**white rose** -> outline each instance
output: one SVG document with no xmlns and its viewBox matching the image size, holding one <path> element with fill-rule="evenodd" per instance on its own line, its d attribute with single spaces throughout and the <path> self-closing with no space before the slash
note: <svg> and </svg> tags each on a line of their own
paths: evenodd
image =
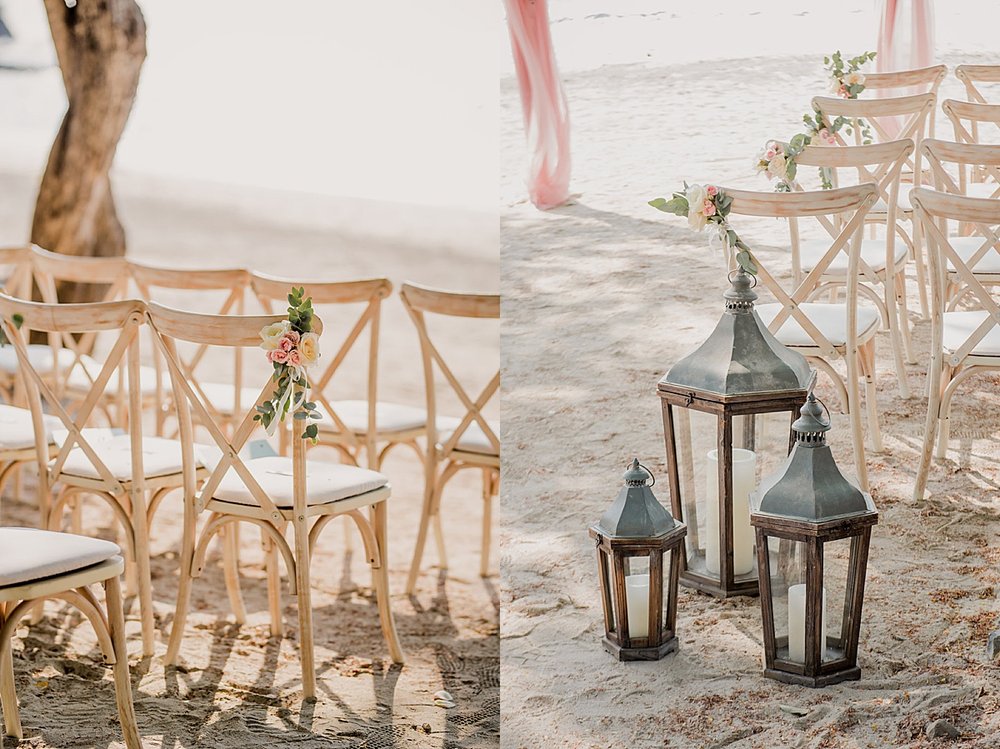
<svg viewBox="0 0 1000 749">
<path fill-rule="evenodd" d="M 268 325 L 261 329 L 259 334 L 262 340 L 260 347 L 266 351 L 276 350 L 279 340 L 291 329 L 291 325 L 289 321 L 285 320 Z"/>
<path fill-rule="evenodd" d="M 830 78 L 830 82 L 828 90 L 830 94 L 839 94 L 841 85 L 841 80 L 835 76 Z"/>
<path fill-rule="evenodd" d="M 705 188 L 700 185 L 695 184 L 689 186 L 686 193 L 686 197 L 689 205 L 688 218 L 689 226 L 696 231 L 701 231 L 707 223 L 707 219 L 703 212 L 704 201 L 708 198 Z"/>
<path fill-rule="evenodd" d="M 854 72 L 847 75 L 845 79 L 846 85 L 850 86 L 864 83 L 865 79 L 864 75 L 859 72 Z"/>
<path fill-rule="evenodd" d="M 319 350 L 319 336 L 311 332 L 303 335 L 300 341 L 298 349 L 301 357 L 302 366 L 307 367 L 313 366 L 318 360 L 320 355 Z"/>
<path fill-rule="evenodd" d="M 785 179 L 786 173 L 786 160 L 784 154 L 777 154 L 769 163 L 767 167 L 767 172 L 769 176 L 775 179 Z"/>
</svg>

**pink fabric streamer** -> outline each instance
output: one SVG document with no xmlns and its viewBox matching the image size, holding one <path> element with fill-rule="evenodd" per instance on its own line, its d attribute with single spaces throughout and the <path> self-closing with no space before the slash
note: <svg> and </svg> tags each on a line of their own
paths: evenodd
<svg viewBox="0 0 1000 749">
<path fill-rule="evenodd" d="M 571 163 L 570 154 L 568 105 L 560 80 L 551 41 L 546 0 L 504 0 L 514 61 L 519 83 L 525 129 L 530 159 L 528 182 L 529 198 L 538 209 L 545 210 L 564 204 L 568 200 Z"/>
<path fill-rule="evenodd" d="M 877 45 L 876 72 L 888 72 L 924 68 L 934 64 L 934 24 L 932 0 L 881 0 L 882 10 Z M 886 118 L 884 125 L 888 135 L 895 136 L 902 128 L 902 117 Z M 917 87 L 880 93 L 887 95 L 901 96 L 922 93 Z"/>
</svg>

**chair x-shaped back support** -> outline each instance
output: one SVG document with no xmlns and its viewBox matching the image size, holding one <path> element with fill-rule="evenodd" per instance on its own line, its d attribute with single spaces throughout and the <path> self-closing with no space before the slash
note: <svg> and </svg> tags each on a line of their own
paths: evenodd
<svg viewBox="0 0 1000 749">
<path fill-rule="evenodd" d="M 981 90 L 975 85 L 979 83 L 1000 83 L 1000 65 L 963 65 L 956 66 L 955 75 L 963 84 L 965 88 L 968 102 L 986 105 L 990 104 Z M 978 122 L 973 119 L 971 125 L 971 130 L 973 138 L 972 142 L 979 143 Z M 956 140 L 960 140 L 957 133 Z"/>
<path fill-rule="evenodd" d="M 84 431 L 105 394 L 108 382 L 117 369 L 125 368 L 128 379 L 127 392 L 129 413 L 139 413 L 141 406 L 139 380 L 140 358 L 138 333 L 144 322 L 145 305 L 136 299 L 82 304 L 51 304 L 30 302 L 0 295 L 0 312 L 4 332 L 15 348 L 23 374 L 34 427 L 38 462 L 48 468 L 39 473 L 39 503 L 49 528 L 58 529 L 63 511 L 70 500 L 84 494 L 100 498 L 111 508 L 124 531 L 130 556 L 136 566 L 142 619 L 143 653 L 153 654 L 153 621 L 146 496 L 147 490 L 164 492 L 177 485 L 176 476 L 147 477 L 144 469 L 141 418 L 129 419 L 130 481 L 115 475 L 94 446 L 93 437 Z M 56 388 L 32 363 L 25 338 L 28 331 L 38 331 L 69 338 L 76 334 L 93 334 L 117 331 L 117 336 L 99 371 L 73 413 L 69 412 Z M 66 435 L 54 459 L 50 460 L 43 405 L 62 423 Z M 96 477 L 66 473 L 67 462 L 76 447 L 84 454 L 96 473 Z M 55 502 L 51 502 L 51 488 L 58 483 L 63 486 Z"/>
<path fill-rule="evenodd" d="M 947 66 L 940 65 L 908 70 L 870 73 L 865 74 L 865 98 L 878 98 L 895 97 L 917 93 L 929 93 L 936 96 L 940 86 L 947 74 Z M 936 110 L 932 108 L 929 118 L 928 132 L 933 138 L 935 131 Z"/>
<path fill-rule="evenodd" d="M 416 328 L 420 343 L 425 382 L 428 421 L 427 426 L 426 484 L 422 517 L 407 586 L 407 594 L 413 594 L 420 568 L 429 524 L 434 519 L 439 559 L 442 567 L 448 566 L 440 523 L 440 501 L 445 485 L 458 471 L 469 468 L 482 470 L 484 479 L 483 495 L 484 503 L 483 530 L 480 573 L 485 577 L 488 573 L 491 524 L 491 498 L 499 492 L 500 441 L 482 411 L 498 391 L 500 380 L 499 368 L 474 399 L 455 374 L 429 333 L 426 316 L 431 315 L 485 319 L 500 319 L 499 295 L 462 294 L 436 290 L 409 283 L 403 285 L 400 294 L 402 301 Z M 437 413 L 436 372 L 440 372 L 452 392 L 466 411 L 452 430 Z M 463 440 L 468 441 L 471 427 L 475 424 L 487 441 L 476 450 L 463 449 Z M 446 467 L 439 473 L 438 464 L 444 462 Z M 442 442 L 439 436 L 440 431 L 447 435 Z"/>
<path fill-rule="evenodd" d="M 378 363 L 378 347 L 382 300 L 390 295 L 393 285 L 385 278 L 338 282 L 297 283 L 293 280 L 280 279 L 255 273 L 251 280 L 254 292 L 264 309 L 271 313 L 276 305 L 285 303 L 290 287 L 305 287 L 305 297 L 312 299 L 314 305 L 365 305 L 333 355 L 324 353 L 320 363 L 322 368 L 313 383 L 312 399 L 321 404 L 324 416 L 330 423 L 319 423 L 320 431 L 330 441 L 325 443 L 337 448 L 353 465 L 359 465 L 359 455 L 364 449 L 367 467 L 377 470 L 381 462 L 381 456 L 378 450 L 378 435 L 376 418 Z M 355 433 L 346 423 L 333 402 L 331 382 L 368 328 L 366 395 L 368 408 L 367 419 L 368 424 L 364 434 Z"/>
<path fill-rule="evenodd" d="M 942 108 L 954 127 L 955 142 L 961 144 L 981 145 L 979 124 L 992 124 L 1000 130 L 1000 105 L 971 103 L 950 99 L 942 102 Z M 966 175 L 965 164 L 959 170 L 959 186 L 963 195 L 967 193 L 969 183 L 984 183 L 988 185 L 989 194 L 974 196 L 994 198 L 1000 197 L 1000 177 L 995 166 L 969 163 L 971 174 Z M 967 121 L 970 127 L 964 126 Z"/>
<path fill-rule="evenodd" d="M 789 290 L 755 253 L 759 281 L 774 297 L 781 308 L 768 324 L 769 330 L 776 335 L 786 322 L 794 319 L 813 343 L 801 351 L 830 377 L 840 396 L 841 402 L 851 417 L 855 456 L 859 480 L 866 487 L 867 479 L 858 387 L 859 367 L 866 377 L 869 422 L 872 442 L 876 450 L 881 448 L 874 394 L 874 364 L 870 345 L 861 347 L 858 340 L 858 294 L 861 233 L 866 215 L 879 192 L 873 183 L 813 192 L 767 193 L 722 188 L 732 199 L 731 214 L 777 218 L 826 218 L 825 228 L 837 226 L 835 216 L 846 215 L 826 252 L 799 281 L 790 280 Z M 847 252 L 849 260 L 846 277 L 845 344 L 836 345 L 822 332 L 801 307 L 814 297 L 831 263 L 842 252 Z M 829 363 L 843 357 L 847 366 L 847 382 L 842 380 Z"/>
<path fill-rule="evenodd" d="M 947 230 L 948 221 L 962 221 L 972 226 L 990 249 L 1000 248 L 1000 239 L 994 227 L 1000 225 L 1000 200 L 975 198 L 922 189 L 914 192 L 914 206 L 927 234 L 935 274 L 931 361 L 929 373 L 930 392 L 924 446 L 914 492 L 914 497 L 922 500 L 936 433 L 938 438 L 938 457 L 944 458 L 947 446 L 950 404 L 956 389 L 965 379 L 979 372 L 1000 369 L 1000 353 L 990 344 L 983 346 L 988 336 L 1000 327 L 1000 305 L 979 276 L 969 258 L 957 251 Z M 953 275 L 964 287 L 963 297 L 976 308 L 972 311 L 956 312 L 947 310 L 946 284 Z M 951 352 L 944 349 L 944 337 L 949 315 L 971 317 L 956 329 L 962 333 L 975 326 L 958 346 L 954 346 L 956 336 L 949 345 Z"/>
</svg>

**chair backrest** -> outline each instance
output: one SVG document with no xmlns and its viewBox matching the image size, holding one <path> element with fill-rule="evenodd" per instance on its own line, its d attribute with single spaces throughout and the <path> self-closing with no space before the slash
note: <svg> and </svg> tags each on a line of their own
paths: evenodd
<svg viewBox="0 0 1000 749">
<path fill-rule="evenodd" d="M 348 428 L 333 404 L 331 382 L 361 340 L 367 327 L 366 397 L 368 406 L 367 450 L 371 459 L 376 435 L 376 416 L 379 336 L 382 300 L 391 295 L 392 285 L 388 279 L 380 278 L 338 282 L 299 281 L 278 278 L 259 273 L 251 273 L 251 286 L 257 298 L 268 313 L 286 305 L 289 288 L 304 287 L 306 297 L 312 298 L 314 310 L 337 304 L 337 311 L 325 310 L 326 338 L 330 338 L 334 328 L 346 332 L 336 351 L 330 355 L 323 355 L 327 362 L 321 362 L 319 372 L 313 376 L 313 398 L 321 403 L 326 416 L 333 422 L 339 432 L 352 446 L 357 447 L 358 439 Z M 330 343 L 324 341 L 324 349 L 329 349 Z M 349 305 L 354 305 L 354 311 L 349 310 Z"/>
<path fill-rule="evenodd" d="M 937 190 L 956 195 L 966 195 L 969 180 L 968 173 L 971 171 L 991 178 L 996 184 L 996 188 L 989 197 L 995 199 L 1000 197 L 1000 145 L 959 143 L 934 139 L 926 139 L 922 145 L 923 155 Z M 954 165 L 958 180 L 947 165 Z"/>
<path fill-rule="evenodd" d="M 446 458 L 454 452 L 471 425 L 475 423 L 483 433 L 498 460 L 500 453 L 499 439 L 482 414 L 483 409 L 498 390 L 500 379 L 499 368 L 476 398 L 469 397 L 466 389 L 453 372 L 429 334 L 426 316 L 431 315 L 477 319 L 500 319 L 500 295 L 459 293 L 434 289 L 411 283 L 404 283 L 400 291 L 401 299 L 417 330 L 420 342 L 425 381 L 427 405 L 427 439 L 429 447 L 440 444 L 440 458 Z M 438 370 L 465 409 L 465 414 L 443 444 L 438 442 L 437 425 L 439 416 L 437 412 L 436 375 Z"/>
<path fill-rule="evenodd" d="M 1000 104 L 989 104 L 971 103 L 953 99 L 947 99 L 942 104 L 942 109 L 952 124 L 954 131 L 954 138 L 956 142 L 970 144 L 983 144 L 991 136 L 996 137 L 1000 128 Z M 971 176 L 973 182 L 981 182 L 986 180 L 986 175 L 979 170 L 971 169 Z M 981 130 L 980 125 L 984 126 Z"/>
<path fill-rule="evenodd" d="M 956 67 L 955 72 L 956 77 L 964 84 L 968 102 L 988 103 L 985 95 L 977 88 L 976 83 L 1000 83 L 1000 65 L 975 65 L 963 64 Z"/>
<path fill-rule="evenodd" d="M 184 342 L 211 347 L 258 348 L 261 341 L 260 332 L 264 327 L 287 319 L 287 315 L 218 315 L 181 311 L 152 302 L 147 305 L 147 319 L 153 332 L 153 338 L 167 365 L 173 391 L 183 457 L 185 491 L 187 496 L 196 497 L 196 466 L 192 414 L 208 432 L 221 455 L 202 485 L 196 507 L 200 511 L 217 490 L 220 483 L 230 469 L 234 470 L 259 504 L 262 512 L 261 518 L 277 523 L 281 521 L 280 512 L 247 467 L 240 453 L 259 426 L 256 407 L 273 395 L 276 385 L 272 377 L 274 371 L 260 350 L 260 375 L 253 387 L 261 386 L 256 401 L 236 417 L 233 430 L 227 435 L 226 423 L 219 420 L 186 364 L 177 354 L 177 342 Z M 296 515 L 306 508 L 305 462 L 304 447 L 297 431 L 292 431 L 294 503 Z M 314 330 L 321 330 L 317 317 L 314 321 Z"/>
<path fill-rule="evenodd" d="M 127 392 L 129 413 L 138 414 L 141 407 L 139 377 L 139 330 L 144 322 L 145 305 L 139 300 L 73 304 L 54 304 L 31 302 L 0 294 L 0 324 L 16 351 L 23 376 L 35 431 L 36 446 L 40 466 L 48 463 L 46 430 L 42 426 L 44 413 L 51 413 L 61 421 L 67 435 L 42 482 L 49 487 L 60 479 L 67 459 L 73 447 L 80 447 L 99 476 L 94 487 L 114 494 L 125 492 L 121 482 L 102 460 L 82 430 L 87 426 L 94 426 L 92 419 L 116 369 L 126 370 L 128 378 Z M 114 342 L 96 373 L 92 373 L 93 381 L 73 414 L 68 411 L 63 399 L 28 354 L 25 334 L 27 330 L 51 333 L 66 338 L 81 334 L 104 332 L 116 334 Z M 131 451 L 132 475 L 137 489 L 143 489 L 142 418 L 129 418 L 128 422 Z"/>
<path fill-rule="evenodd" d="M 797 166 L 813 166 L 829 170 L 832 184 L 837 187 L 841 184 L 840 171 L 844 169 L 857 172 L 856 184 L 873 184 L 877 191 L 876 199 L 881 199 L 886 204 L 886 226 L 896 227 L 900 178 L 903 168 L 914 149 L 914 143 L 908 139 L 866 145 L 834 147 L 808 145 L 796 158 Z M 815 217 L 832 239 L 843 227 L 845 214 L 838 214 L 831 220 L 823 215 Z M 894 273 L 896 232 L 889 229 L 886 233 L 886 271 L 890 276 Z M 793 263 L 793 275 L 797 280 L 800 276 L 798 252 L 798 220 L 790 217 L 790 229 L 792 233 Z M 878 283 L 875 272 L 863 259 L 859 258 L 860 273 L 870 282 Z M 794 187 L 801 190 L 797 182 Z"/>
<path fill-rule="evenodd" d="M 923 68 L 897 71 L 869 73 L 865 75 L 865 93 L 874 92 L 875 96 L 881 98 L 902 96 L 923 93 L 937 94 L 940 86 L 947 74 L 947 67 L 942 64 Z M 927 133 L 934 138 L 936 123 L 936 108 L 932 108 L 929 118 Z M 866 94 L 865 98 L 872 98 Z"/>
<path fill-rule="evenodd" d="M 877 99 L 845 99 L 834 97 L 813 97 L 812 106 L 821 110 L 825 124 L 829 127 L 836 118 L 841 117 L 851 120 L 864 120 L 873 129 L 873 142 L 880 143 L 903 139 L 913 140 L 917 149 L 927 134 L 929 118 L 936 105 L 936 95 L 931 93 L 908 96 Z M 915 150 L 907 162 L 907 167 L 915 176 L 915 182 L 919 183 L 919 152 Z M 893 118 L 899 118 L 898 131 L 890 135 L 886 125 Z M 847 145 L 840 131 L 835 136 L 839 145 Z"/>
<path fill-rule="evenodd" d="M 33 279 L 30 246 L 0 248 L 0 291 L 20 299 L 30 299 Z"/>
<path fill-rule="evenodd" d="M 1000 224 L 1000 201 L 949 194 L 926 189 L 915 189 L 911 196 L 916 215 L 922 224 L 929 251 L 930 266 L 932 271 L 933 322 L 935 326 L 943 326 L 943 315 L 946 302 L 945 289 L 951 279 L 963 287 L 959 296 L 973 299 L 978 308 L 988 313 L 982 322 L 952 354 L 951 365 L 955 366 L 968 356 L 987 335 L 1000 325 L 1000 307 L 974 268 L 986 252 L 997 252 L 1000 248 L 1000 239 L 995 228 Z M 970 224 L 983 240 L 983 246 L 973 255 L 957 252 L 947 229 L 948 220 Z"/>
<path fill-rule="evenodd" d="M 758 268 L 757 278 L 783 307 L 767 326 L 775 333 L 792 317 L 811 339 L 822 356 L 833 359 L 839 355 L 834 345 L 816 326 L 800 308 L 820 285 L 822 276 L 840 252 L 848 253 L 848 265 L 846 281 L 848 348 L 854 347 L 852 336 L 856 336 L 859 264 L 861 239 L 865 216 L 877 198 L 878 188 L 872 183 L 827 190 L 790 192 L 758 192 L 721 188 L 732 200 L 731 215 L 739 215 L 795 219 L 814 218 L 825 227 L 839 225 L 839 231 L 830 236 L 830 247 L 803 278 L 797 279 L 791 274 L 771 270 L 758 253 L 754 253 Z M 753 247 L 744 232 L 741 238 Z M 797 234 L 792 235 L 793 244 L 798 241 Z M 781 282 L 781 277 L 788 277 L 789 281 Z"/>
<path fill-rule="evenodd" d="M 249 287 L 249 272 L 241 268 L 193 269 L 164 268 L 131 261 L 129 271 L 143 299 L 148 302 L 166 303 L 164 292 L 171 294 L 171 304 L 179 304 L 175 297 L 183 297 L 184 306 L 203 303 L 207 292 L 218 292 L 223 298 L 209 309 L 196 310 L 220 315 L 235 314 L 240 315 L 245 312 L 246 293 Z M 232 356 L 233 414 L 221 414 L 209 398 L 208 404 L 214 419 L 223 422 L 242 411 L 243 348 L 233 347 Z M 204 361 L 209 346 L 201 344 L 189 346 L 183 351 L 179 349 L 178 354 L 188 371 L 196 373 L 200 367 L 218 369 L 218 362 Z M 158 353 L 153 358 L 156 371 L 156 387 L 157 403 L 164 403 L 164 361 Z"/>
</svg>

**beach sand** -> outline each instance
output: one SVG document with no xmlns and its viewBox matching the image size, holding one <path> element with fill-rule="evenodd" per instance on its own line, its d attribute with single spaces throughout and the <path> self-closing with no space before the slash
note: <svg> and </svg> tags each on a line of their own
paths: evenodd
<svg viewBox="0 0 1000 749">
<path fill-rule="evenodd" d="M 986 636 L 1000 625 L 997 504 L 1000 377 L 986 374 L 968 382 L 955 402 L 949 458 L 932 466 L 927 501 L 914 504 L 912 486 L 924 428 L 928 323 L 911 310 L 920 364 L 906 368 L 913 399 L 898 397 L 886 333 L 878 336 L 878 403 L 886 450 L 869 456 L 870 479 L 881 519 L 873 534 L 860 647 L 861 681 L 813 691 L 763 679 L 760 611 L 753 597 L 719 601 L 682 588 L 678 608 L 679 652 L 655 663 L 617 663 L 600 646 L 603 629 L 594 547 L 586 532 L 616 496 L 626 462 L 636 455 L 661 479 L 654 490 L 664 503 L 668 497 L 657 381 L 672 364 L 707 336 L 721 313 L 725 278 L 720 257 L 680 219 L 651 210 L 645 201 L 680 188 L 682 180 L 768 190 L 768 181 L 753 174 L 750 161 L 766 139 L 797 133 L 811 96 L 824 92 L 821 56 L 837 47 L 856 54 L 864 49 L 821 38 L 808 54 L 779 55 L 780 42 L 743 51 L 747 58 L 659 62 L 638 43 L 629 59 L 614 59 L 620 38 L 609 33 L 606 49 L 593 25 L 619 23 L 667 34 L 671 22 L 636 16 L 635 3 L 604 19 L 588 17 L 569 2 L 553 3 L 554 34 L 576 54 L 564 75 L 573 129 L 573 204 L 541 214 L 523 200 L 524 143 L 515 79 L 502 80 L 502 236 L 504 444 L 501 526 L 502 747 L 838 748 L 931 746 L 924 726 L 939 717 L 951 721 L 963 735 L 951 745 L 983 748 L 1000 746 L 1000 667 L 985 660 Z M 741 234 L 767 262 L 781 263 L 788 228 L 773 219 L 740 219 Z M 833 449 L 842 466 L 852 466 L 846 418 L 834 409 Z M 974 49 L 941 57 L 946 64 L 999 61 Z M 953 76 L 942 88 L 942 98 L 963 96 Z M 821 375 L 817 393 L 835 405 L 834 391 Z M 753 19 L 730 15 L 728 35 Z M 590 65 L 580 58 L 587 38 L 594 42 Z M 951 129 L 939 114 L 938 131 L 946 138 Z"/>
</svg>

